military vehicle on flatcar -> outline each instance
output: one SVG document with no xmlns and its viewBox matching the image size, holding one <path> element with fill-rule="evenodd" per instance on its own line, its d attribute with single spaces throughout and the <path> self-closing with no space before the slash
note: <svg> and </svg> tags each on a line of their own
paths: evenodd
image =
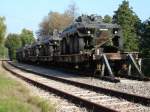
<svg viewBox="0 0 150 112">
<path fill-rule="evenodd" d="M 81 15 L 83 16 L 78 17 L 74 22 L 60 33 L 56 32 L 55 32 L 50 36 L 31 45 L 27 47 L 25 47 L 17 51 L 17 58 L 19 61 L 40 62 L 55 63 L 56 65 L 60 65 L 64 66 L 68 65 L 68 67 L 74 67 L 77 69 L 83 68 L 86 70 L 92 69 L 94 70 L 94 74 L 98 74 L 101 77 L 105 77 L 106 74 L 108 78 L 109 77 L 113 78 L 117 74 L 123 74 L 129 76 L 133 75 L 132 74 L 132 69 L 135 68 L 137 77 L 144 78 L 144 76 L 140 68 L 141 68 L 140 59 L 138 56 L 138 52 L 125 52 L 121 49 L 123 49 L 123 41 L 121 28 L 119 25 L 115 24 L 107 23 L 103 23 L 101 18 L 102 17 L 93 15 L 89 16 L 85 15 Z"/>
<path fill-rule="evenodd" d="M 105 52 L 116 52 L 122 48 L 123 43 L 121 36 L 121 30 L 120 26 L 116 24 L 104 23 L 102 21 L 101 17 L 92 15 L 92 16 L 83 15 L 83 16 L 78 17 L 75 22 L 68 27 L 63 31 L 61 35 L 62 37 L 62 43 L 61 48 L 62 46 L 61 53 L 64 54 L 69 54 L 80 53 L 80 51 L 88 51 L 96 47 L 101 47 L 104 53 Z"/>
</svg>

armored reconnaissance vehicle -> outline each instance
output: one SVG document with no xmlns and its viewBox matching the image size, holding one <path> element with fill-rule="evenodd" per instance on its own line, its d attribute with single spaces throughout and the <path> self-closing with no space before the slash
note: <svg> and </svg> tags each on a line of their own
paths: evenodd
<svg viewBox="0 0 150 112">
<path fill-rule="evenodd" d="M 55 55 L 59 55 L 60 54 L 60 50 L 59 50 L 61 38 L 60 37 L 60 33 L 56 30 L 54 30 L 53 33 L 53 35 L 50 35 L 43 38 L 37 42 L 36 46 L 36 50 L 33 50 L 37 52 L 36 53 L 40 61 L 45 61 L 43 60 L 48 61 L 46 60 L 51 61 L 53 60 L 53 56 Z M 43 57 L 43 56 L 46 58 L 45 60 Z M 41 44 L 38 44 L 39 43 Z"/>
<path fill-rule="evenodd" d="M 104 23 L 103 24 L 102 19 L 100 16 L 96 16 L 92 15 L 91 16 L 83 15 L 79 17 L 78 17 L 73 24 L 72 24 L 63 31 L 61 37 L 62 35 L 62 46 L 61 50 L 62 54 L 68 54 L 79 53 L 82 51 L 86 51 L 94 49 L 98 47 L 101 47 L 103 52 L 116 52 L 122 48 L 122 44 L 121 31 L 120 26 L 119 26 L 116 24 Z"/>
</svg>

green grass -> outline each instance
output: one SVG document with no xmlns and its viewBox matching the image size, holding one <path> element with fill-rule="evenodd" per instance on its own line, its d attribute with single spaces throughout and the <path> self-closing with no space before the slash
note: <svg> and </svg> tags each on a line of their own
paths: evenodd
<svg viewBox="0 0 150 112">
<path fill-rule="evenodd" d="M 55 106 L 51 104 L 47 101 L 37 96 L 32 96 L 28 93 L 30 93 L 28 89 L 18 82 L 12 79 L 7 76 L 7 73 L 0 69 L 0 112 L 54 112 L 55 110 Z"/>
</svg>

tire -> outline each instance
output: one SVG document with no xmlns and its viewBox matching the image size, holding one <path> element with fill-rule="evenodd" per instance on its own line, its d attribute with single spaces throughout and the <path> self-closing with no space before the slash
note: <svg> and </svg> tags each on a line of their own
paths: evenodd
<svg viewBox="0 0 150 112">
<path fill-rule="evenodd" d="M 73 46 L 74 48 L 73 43 L 73 37 L 70 37 L 69 40 L 69 54 L 72 54 L 73 52 Z"/>
<path fill-rule="evenodd" d="M 73 44 L 74 44 L 73 48 L 74 46 L 74 53 L 81 53 L 79 52 L 84 50 L 85 43 L 83 38 L 78 38 L 80 37 L 76 36 L 74 38 Z"/>
<path fill-rule="evenodd" d="M 73 40 L 73 53 L 79 53 L 79 40 L 77 36 L 75 36 Z"/>
<path fill-rule="evenodd" d="M 79 38 L 79 52 L 84 50 L 85 43 L 83 38 Z"/>
<path fill-rule="evenodd" d="M 63 39 L 62 42 L 62 54 L 66 54 L 66 39 Z"/>
<path fill-rule="evenodd" d="M 53 47 L 54 46 L 49 46 L 49 54 L 47 55 L 52 56 L 53 56 L 53 50 L 54 52 Z"/>
</svg>

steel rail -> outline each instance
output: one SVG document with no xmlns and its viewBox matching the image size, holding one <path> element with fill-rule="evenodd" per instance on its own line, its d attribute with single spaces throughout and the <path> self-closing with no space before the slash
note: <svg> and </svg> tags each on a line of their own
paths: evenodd
<svg viewBox="0 0 150 112">
<path fill-rule="evenodd" d="M 23 68 L 9 62 L 7 62 L 11 65 L 17 68 L 30 73 L 33 73 L 40 76 L 45 77 L 49 79 L 55 80 L 58 81 L 65 83 L 67 83 L 78 87 L 83 88 L 97 92 L 105 94 L 119 98 L 125 99 L 126 100 L 132 102 L 141 104 L 145 106 L 150 106 L 150 98 L 146 97 L 133 94 L 129 93 L 127 93 L 123 92 L 110 89 L 96 86 L 83 83 L 70 80 L 54 76 L 51 76 L 47 74 L 41 73 L 34 71 L 26 69 Z"/>
</svg>

